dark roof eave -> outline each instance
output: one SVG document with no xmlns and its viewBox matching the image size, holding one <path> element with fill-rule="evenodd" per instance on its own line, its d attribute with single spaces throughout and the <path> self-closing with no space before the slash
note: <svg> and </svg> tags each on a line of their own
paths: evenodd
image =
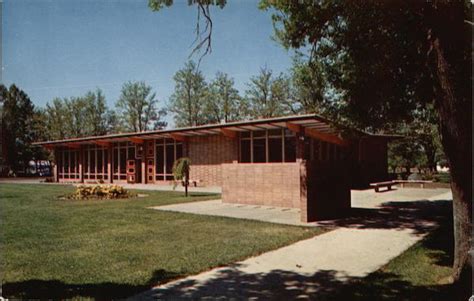
<svg viewBox="0 0 474 301">
<path fill-rule="evenodd" d="M 296 121 L 308 119 L 317 119 L 323 122 L 330 122 L 322 117 L 312 114 L 308 114 L 306 115 L 295 115 L 291 116 L 270 118 L 248 121 L 241 121 L 222 124 L 211 124 L 191 127 L 187 127 L 165 130 L 158 130 L 139 132 L 134 132 L 97 136 L 93 136 L 77 138 L 73 138 L 58 140 L 38 142 L 33 143 L 33 145 L 49 145 L 71 143 L 83 142 L 99 140 L 124 138 L 156 135 L 163 134 L 168 134 L 192 131 L 216 129 L 231 127 L 254 125 L 268 123 L 283 122 Z"/>
<path fill-rule="evenodd" d="M 77 143 L 101 140 L 124 139 L 134 137 L 139 137 L 172 134 L 177 134 L 181 132 L 190 132 L 202 130 L 212 130 L 230 127 L 249 126 L 270 123 L 276 123 L 307 120 L 314 119 L 320 122 L 328 124 L 340 129 L 348 129 L 359 133 L 364 136 L 382 136 L 380 135 L 371 134 L 360 130 L 339 125 L 323 117 L 316 114 L 307 114 L 305 115 L 296 115 L 263 119 L 247 121 L 240 121 L 221 124 L 213 124 L 190 127 L 186 127 L 166 130 L 158 130 L 142 132 L 137 132 L 113 134 L 98 136 L 93 136 L 78 138 L 73 138 L 60 140 L 46 141 L 33 143 L 33 145 L 42 146 L 51 146 L 60 144 Z"/>
</svg>

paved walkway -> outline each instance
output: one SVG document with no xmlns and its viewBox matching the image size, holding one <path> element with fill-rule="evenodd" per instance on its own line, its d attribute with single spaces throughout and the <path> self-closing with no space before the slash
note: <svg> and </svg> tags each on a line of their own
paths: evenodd
<svg viewBox="0 0 474 301">
<path fill-rule="evenodd" d="M 276 299 L 280 300 L 301 299 L 313 299 L 317 293 L 327 290 L 356 277 L 363 277 L 376 270 L 420 240 L 436 226 L 438 217 L 437 210 L 444 210 L 447 200 L 451 200 L 451 194 L 445 190 L 437 190 L 437 195 L 432 195 L 428 198 L 409 201 L 402 197 L 410 194 L 409 190 L 398 191 L 402 195 L 398 201 L 390 202 L 359 200 L 364 204 L 384 204 L 376 208 L 357 208 L 352 218 L 338 221 L 328 222 L 328 225 L 339 226 L 336 230 L 254 257 L 241 261 L 229 266 L 215 269 L 156 287 L 144 293 L 130 298 L 139 300 L 158 299 L 238 299 Z M 379 194 L 374 198 L 390 199 L 386 194 L 383 198 Z M 397 199 L 397 191 L 392 192 L 393 199 Z M 426 193 L 419 190 L 414 194 Z"/>
<path fill-rule="evenodd" d="M 167 211 L 217 216 L 222 216 L 236 218 L 257 220 L 291 225 L 308 226 L 308 224 L 300 222 L 300 210 L 296 208 L 282 208 L 266 206 L 223 203 L 221 200 L 213 200 L 209 201 L 204 201 L 188 203 L 177 204 L 162 206 L 150 207 L 153 209 Z"/>
<path fill-rule="evenodd" d="M 255 205 L 249 205 L 224 203 L 220 200 L 213 200 L 211 201 L 206 201 L 186 203 L 152 207 L 152 209 L 167 211 L 227 217 L 256 220 L 290 225 L 303 226 L 320 226 L 322 223 L 304 223 L 300 221 L 300 212 L 299 208 L 286 208 Z M 379 208 L 385 203 L 390 202 L 406 202 L 426 199 L 446 192 L 449 190 L 441 189 L 429 189 L 408 188 L 389 191 L 384 193 L 376 193 L 372 190 L 354 190 L 351 192 L 352 208 L 370 208 L 374 209 Z"/>
</svg>

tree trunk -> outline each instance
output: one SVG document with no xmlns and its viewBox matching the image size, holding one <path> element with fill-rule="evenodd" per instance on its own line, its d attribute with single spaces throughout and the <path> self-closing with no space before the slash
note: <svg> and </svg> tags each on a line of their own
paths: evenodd
<svg viewBox="0 0 474 301">
<path fill-rule="evenodd" d="M 472 155 L 471 135 L 472 131 L 472 104 L 471 99 L 464 96 L 462 92 L 456 94 L 454 88 L 460 87 L 453 85 L 455 79 L 450 72 L 450 67 L 438 37 L 433 37 L 432 42 L 436 71 L 439 87 L 437 93 L 436 105 L 439 115 L 439 124 L 442 144 L 450 167 L 452 181 L 451 186 L 453 197 L 453 212 L 455 248 L 454 252 L 453 279 L 456 286 L 457 298 L 465 300 L 472 294 L 472 251 L 471 247 L 472 239 L 472 185 L 471 181 Z M 468 81 L 470 80 L 461 78 L 460 81 Z"/>
<path fill-rule="evenodd" d="M 188 195 L 189 178 L 189 173 L 186 173 L 185 176 L 185 197 L 189 196 Z"/>
</svg>

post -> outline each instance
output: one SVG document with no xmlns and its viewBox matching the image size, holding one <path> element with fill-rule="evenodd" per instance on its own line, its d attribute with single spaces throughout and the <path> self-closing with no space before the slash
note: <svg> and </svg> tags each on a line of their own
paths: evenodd
<svg viewBox="0 0 474 301">
<path fill-rule="evenodd" d="M 55 148 L 53 151 L 54 160 L 53 175 L 54 182 L 59 182 L 58 167 L 57 161 L 58 157 L 58 152 Z"/>
<path fill-rule="evenodd" d="M 107 147 L 107 160 L 107 174 L 108 178 L 107 183 L 113 183 L 112 167 L 113 153 L 113 145 L 111 142 Z"/>
<path fill-rule="evenodd" d="M 187 170 L 185 174 L 185 197 L 189 196 L 188 195 L 189 178 L 189 170 Z"/>
<path fill-rule="evenodd" d="M 303 132 L 299 131 L 301 132 L 296 133 L 296 137 L 295 135 L 296 141 L 296 159 L 297 161 L 301 161 L 304 159 L 305 143 L 305 137 L 303 133 Z"/>
<path fill-rule="evenodd" d="M 146 167 L 147 147 L 147 143 L 143 143 L 143 152 L 141 160 L 141 182 L 142 184 L 146 184 L 146 173 L 147 169 Z"/>
<path fill-rule="evenodd" d="M 79 182 L 82 183 L 84 182 L 83 175 L 83 155 L 84 149 L 81 145 L 81 148 L 79 150 L 79 156 L 78 160 L 79 170 L 78 169 L 79 175 Z"/>
</svg>

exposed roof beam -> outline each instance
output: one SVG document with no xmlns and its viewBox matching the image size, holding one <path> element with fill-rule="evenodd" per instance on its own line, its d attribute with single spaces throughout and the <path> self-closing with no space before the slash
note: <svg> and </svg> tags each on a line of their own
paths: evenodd
<svg viewBox="0 0 474 301">
<path fill-rule="evenodd" d="M 288 122 L 287 121 L 286 126 L 289 130 L 293 132 L 298 133 L 301 131 L 301 125 L 296 124 Z"/>
<path fill-rule="evenodd" d="M 187 140 L 187 137 L 182 135 L 178 134 L 171 133 L 170 135 L 174 140 L 183 142 Z"/>
<path fill-rule="evenodd" d="M 237 137 L 237 133 L 238 132 L 227 129 L 221 128 L 220 130 L 222 134 L 226 137 L 231 138 L 233 139 Z"/>
<path fill-rule="evenodd" d="M 76 143 L 68 143 L 64 145 L 68 148 L 77 149 L 79 149 L 80 148 L 80 144 Z"/>
<path fill-rule="evenodd" d="M 143 144 L 144 142 L 144 140 L 140 138 L 133 137 L 129 137 L 129 140 L 134 143 L 137 144 Z"/>
<path fill-rule="evenodd" d="M 94 143 L 100 146 L 106 147 L 110 146 L 110 142 L 98 140 L 94 141 Z"/>
<path fill-rule="evenodd" d="M 344 140 L 335 135 L 331 135 L 323 133 L 314 129 L 309 128 L 305 128 L 305 135 L 306 135 L 313 138 L 327 142 L 335 144 L 342 146 L 348 146 L 349 142 L 346 140 Z"/>
</svg>

